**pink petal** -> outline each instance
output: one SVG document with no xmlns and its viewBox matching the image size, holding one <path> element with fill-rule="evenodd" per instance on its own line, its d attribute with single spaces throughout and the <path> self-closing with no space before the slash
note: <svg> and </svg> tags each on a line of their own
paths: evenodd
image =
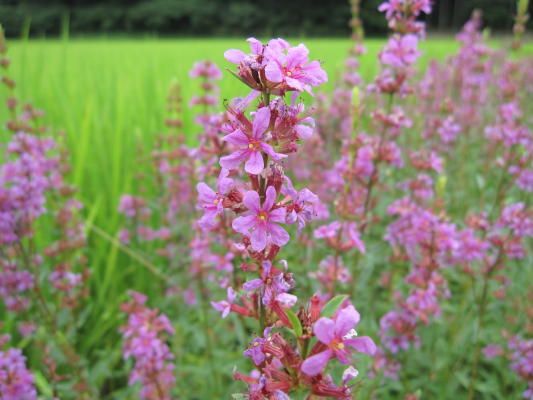
<svg viewBox="0 0 533 400">
<path fill-rule="evenodd" d="M 264 161 L 262 155 L 259 151 L 252 151 L 250 152 L 249 153 L 249 157 L 245 164 L 245 171 L 250 174 L 257 175 L 261 173 L 263 171 L 264 167 Z"/>
<path fill-rule="evenodd" d="M 345 344 L 350 346 L 359 352 L 364 353 L 370 355 L 374 355 L 377 349 L 375 344 L 371 338 L 367 336 L 362 336 L 344 340 Z"/>
<path fill-rule="evenodd" d="M 248 152 L 248 148 L 243 150 L 239 150 L 227 156 L 222 157 L 220 160 L 220 164 L 223 168 L 230 169 L 236 169 L 243 161 L 247 159 Z"/>
<path fill-rule="evenodd" d="M 341 337 L 345 335 L 352 329 L 357 325 L 360 319 L 360 315 L 352 305 L 342 309 L 338 314 L 335 323 L 335 329 L 336 335 Z"/>
<path fill-rule="evenodd" d="M 313 61 L 306 65 L 303 69 L 307 77 L 311 80 L 313 85 L 316 85 L 324 83 L 328 81 L 328 77 L 326 72 L 322 69 L 321 64 L 317 61 Z"/>
<path fill-rule="evenodd" d="M 202 182 L 199 182 L 196 187 L 199 195 L 199 201 L 203 203 L 209 203 L 214 204 L 214 202 L 216 198 L 216 194 L 206 183 Z"/>
<path fill-rule="evenodd" d="M 296 79 L 292 78 L 286 77 L 285 82 L 286 80 L 287 85 L 293 89 L 300 91 L 303 91 L 305 88 L 303 83 Z"/>
<path fill-rule="evenodd" d="M 245 53 L 240 50 L 234 49 L 230 49 L 225 52 L 224 55 L 225 58 L 232 63 L 237 64 L 244 60 L 246 56 Z"/>
<path fill-rule="evenodd" d="M 235 231 L 246 235 L 251 228 L 255 225 L 255 219 L 256 219 L 255 215 L 251 215 L 247 216 L 244 216 L 238 217 L 233 221 L 232 226 Z"/>
<path fill-rule="evenodd" d="M 307 61 L 309 52 L 305 45 L 300 43 L 298 46 L 288 49 L 287 54 L 287 59 L 286 61 L 287 69 L 292 69 L 303 64 Z"/>
<path fill-rule="evenodd" d="M 286 216 L 286 212 L 285 208 L 278 208 L 269 212 L 269 222 L 272 222 L 281 223 L 285 222 Z"/>
<path fill-rule="evenodd" d="M 269 107 L 262 107 L 254 114 L 253 125 L 253 138 L 260 139 L 268 128 L 270 124 L 270 120 L 271 114 Z"/>
<path fill-rule="evenodd" d="M 256 214 L 261 210 L 259 194 L 256 192 L 252 190 L 246 192 L 243 198 L 243 203 L 249 210 L 254 212 Z"/>
<path fill-rule="evenodd" d="M 324 344 L 329 344 L 335 337 L 335 325 L 334 321 L 329 318 L 322 317 L 315 322 L 313 329 L 313 331 L 318 340 Z"/>
<path fill-rule="evenodd" d="M 300 124 L 298 124 L 295 129 L 296 129 L 297 134 L 300 139 L 305 140 L 312 136 L 313 132 L 313 128 L 306 125 Z"/>
<path fill-rule="evenodd" d="M 243 146 L 248 146 L 249 142 L 249 138 L 239 129 L 238 129 L 233 132 L 223 137 L 223 140 L 234 145 L 242 147 Z"/>
<path fill-rule="evenodd" d="M 261 206 L 262 210 L 266 211 L 270 211 L 270 210 L 274 204 L 277 196 L 277 192 L 273 186 L 269 186 L 266 191 L 266 195 L 265 200 L 262 207 Z"/>
<path fill-rule="evenodd" d="M 244 290 L 248 291 L 252 291 L 257 289 L 263 286 L 263 282 L 262 279 L 257 278 L 250 281 L 245 282 L 242 287 L 243 287 Z"/>
<path fill-rule="evenodd" d="M 269 144 L 262 142 L 261 145 L 261 149 L 273 159 L 273 160 L 278 161 L 282 159 L 287 157 L 287 155 L 286 154 L 276 153 L 273 148 Z"/>
<path fill-rule="evenodd" d="M 248 44 L 249 43 L 251 51 L 255 54 L 261 54 L 263 47 L 262 43 L 260 41 L 253 37 L 251 37 L 247 39 Z"/>
<path fill-rule="evenodd" d="M 216 224 L 216 213 L 212 212 L 207 212 L 198 220 L 198 224 L 202 230 L 207 231 L 212 229 Z"/>
<path fill-rule="evenodd" d="M 290 237 L 288 233 L 283 228 L 278 225 L 273 224 L 269 224 L 268 229 L 269 232 L 273 243 L 278 246 L 283 246 L 289 241 Z"/>
<path fill-rule="evenodd" d="M 270 82 L 278 83 L 282 81 L 283 79 L 282 72 L 279 66 L 276 62 L 272 61 L 266 65 L 265 70 L 265 74 L 267 78 Z"/>
<path fill-rule="evenodd" d="M 252 233 L 250 237 L 251 243 L 251 245 L 254 251 L 261 251 L 266 248 L 267 240 L 267 235 L 266 230 L 264 227 L 260 226 L 256 226 L 256 228 Z"/>
<path fill-rule="evenodd" d="M 315 376 L 322 372 L 325 368 L 329 360 L 332 356 L 332 351 L 328 349 L 322 352 L 312 356 L 308 358 L 302 363 L 301 368 L 302 372 L 309 376 Z"/>
<path fill-rule="evenodd" d="M 298 298 L 294 295 L 287 293 L 282 293 L 276 296 L 276 301 L 277 301 L 285 308 L 289 308 L 293 307 L 296 303 Z"/>
</svg>

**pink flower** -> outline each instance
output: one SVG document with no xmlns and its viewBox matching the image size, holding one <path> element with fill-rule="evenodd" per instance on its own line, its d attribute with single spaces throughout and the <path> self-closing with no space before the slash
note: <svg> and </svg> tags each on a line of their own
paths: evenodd
<svg viewBox="0 0 533 400">
<path fill-rule="evenodd" d="M 351 349 L 370 355 L 374 354 L 376 350 L 376 346 L 371 338 L 366 336 L 362 337 L 357 337 L 357 333 L 354 329 L 359 322 L 360 318 L 359 314 L 353 306 L 349 306 L 339 311 L 335 319 L 321 317 L 315 324 L 313 328 L 314 333 L 319 342 L 327 346 L 326 350 L 307 358 L 301 365 L 302 372 L 310 376 L 315 376 L 322 372 L 331 358 L 337 358 L 342 364 L 349 364 L 350 360 Z"/>
<path fill-rule="evenodd" d="M 325 239 L 330 246 L 338 248 L 345 251 L 355 248 L 362 253 L 365 253 L 365 246 L 360 236 L 357 226 L 354 222 L 344 222 L 334 221 L 329 224 L 317 228 L 314 232 L 314 237 L 318 239 Z"/>
<path fill-rule="evenodd" d="M 208 60 L 204 61 L 200 61 L 195 63 L 189 73 L 190 78 L 194 78 L 203 77 L 209 79 L 217 79 L 217 80 L 222 78 L 222 74 L 220 70 L 214 62 Z"/>
<path fill-rule="evenodd" d="M 232 225 L 235 231 L 248 236 L 251 230 L 250 238 L 252 247 L 254 251 L 263 251 L 269 242 L 279 246 L 283 246 L 289 241 L 289 234 L 281 227 L 277 224 L 285 222 L 286 212 L 285 208 L 275 208 L 275 200 L 277 196 L 276 190 L 270 185 L 266 191 L 266 197 L 262 206 L 260 202 L 259 194 L 254 191 L 249 191 L 244 195 L 243 202 L 249 211 L 245 216 L 238 217 L 234 220 Z"/>
<path fill-rule="evenodd" d="M 264 139 L 265 134 L 269 128 L 271 113 L 269 107 L 263 107 L 258 110 L 254 116 L 251 132 L 244 132 L 239 128 L 224 137 L 224 140 L 236 146 L 237 150 L 231 154 L 220 159 L 220 164 L 223 168 L 234 169 L 238 167 L 241 163 L 245 161 L 245 172 L 256 175 L 261 173 L 265 167 L 263 156 L 265 154 L 277 161 L 287 156 L 285 155 L 276 153 L 274 150 Z M 249 127 L 243 127 L 249 131 Z"/>
<path fill-rule="evenodd" d="M 37 394 L 34 385 L 34 378 L 31 372 L 27 369 L 26 360 L 20 349 L 10 348 L 4 351 L 0 351 L 0 399 L 5 400 L 30 400 L 37 399 Z"/>
<path fill-rule="evenodd" d="M 311 87 L 319 85 L 327 81 L 327 74 L 321 67 L 319 61 L 314 61 L 308 62 L 308 56 L 309 52 L 305 45 L 301 44 L 295 47 L 289 47 L 288 43 L 284 41 L 274 45 L 269 44 L 265 51 L 268 60 L 265 69 L 265 74 L 268 80 L 272 82 L 280 83 L 288 88 L 288 90 L 305 91 L 311 93 Z"/>
<path fill-rule="evenodd" d="M 292 183 L 288 177 L 285 177 L 285 184 L 282 188 L 282 193 L 288 196 L 292 200 L 291 204 L 287 206 L 287 223 L 290 224 L 297 222 L 299 233 L 305 227 L 306 223 L 314 219 L 317 213 L 315 210 L 315 206 L 320 202 L 318 196 L 306 188 L 298 191 L 293 187 Z"/>
<path fill-rule="evenodd" d="M 491 359 L 500 356 L 504 354 L 504 352 L 501 346 L 494 344 L 489 344 L 483 348 L 483 353 L 486 358 Z"/>
<path fill-rule="evenodd" d="M 238 75 L 240 79 L 254 90 L 263 91 L 267 89 L 270 93 L 282 95 L 287 91 L 306 91 L 311 92 L 311 88 L 327 81 L 327 75 L 318 61 L 308 61 L 309 50 L 302 44 L 292 48 L 287 41 L 280 39 L 269 40 L 268 45 L 264 45 L 255 38 L 248 39 L 252 54 L 246 54 L 240 50 L 232 49 L 227 51 L 223 54 L 227 60 L 238 65 Z"/>
<path fill-rule="evenodd" d="M 221 314 L 222 318 L 226 318 L 229 314 L 231 310 L 231 306 L 234 302 L 236 298 L 236 294 L 234 290 L 230 287 L 228 287 L 227 290 L 227 300 L 223 300 L 218 302 L 211 302 L 211 304 L 217 311 L 221 312 Z"/>
<path fill-rule="evenodd" d="M 389 41 L 380 55 L 380 59 L 383 64 L 398 68 L 404 68 L 413 64 L 420 55 L 417 49 L 418 41 L 417 36 L 410 34 L 402 36 L 396 35 L 391 37 Z"/>
<path fill-rule="evenodd" d="M 203 229 L 206 230 L 212 229 L 216 224 L 216 217 L 223 213 L 223 203 L 224 195 L 228 193 L 233 184 L 233 180 L 228 177 L 229 171 L 223 168 L 221 171 L 217 181 L 217 192 L 211 189 L 208 185 L 203 182 L 198 183 L 197 188 L 199 206 L 203 209 L 204 214 L 197 224 Z"/>
</svg>

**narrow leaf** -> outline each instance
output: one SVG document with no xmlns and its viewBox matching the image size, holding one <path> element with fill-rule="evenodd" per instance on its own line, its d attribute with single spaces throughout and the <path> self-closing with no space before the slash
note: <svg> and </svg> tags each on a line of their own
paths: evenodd
<svg viewBox="0 0 533 400">
<path fill-rule="evenodd" d="M 322 316 L 327 317 L 332 317 L 341 305 L 347 298 L 349 296 L 345 295 L 338 295 L 329 300 L 325 305 L 322 310 Z"/>
<path fill-rule="evenodd" d="M 286 309 L 285 312 L 290 322 L 291 322 L 292 328 L 297 337 L 301 337 L 303 335 L 303 331 L 301 323 L 299 319 L 295 313 L 290 309 Z"/>
</svg>

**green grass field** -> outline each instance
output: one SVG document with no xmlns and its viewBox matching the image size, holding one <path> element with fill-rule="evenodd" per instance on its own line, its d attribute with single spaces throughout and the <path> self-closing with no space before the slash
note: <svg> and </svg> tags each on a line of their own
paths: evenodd
<svg viewBox="0 0 533 400">
<path fill-rule="evenodd" d="M 192 114 L 186 104 L 199 85 L 188 77 L 188 72 L 195 60 L 212 59 L 223 69 L 230 65 L 222 58 L 225 49 L 247 47 L 243 40 L 231 39 L 139 40 L 91 40 L 10 42 L 9 55 L 12 61 L 11 74 L 17 83 L 16 93 L 21 100 L 29 101 L 46 112 L 46 123 L 54 129 L 65 131 L 72 164 L 72 181 L 79 189 L 79 197 L 86 206 L 85 215 L 104 231 L 114 237 L 122 221 L 116 210 L 120 195 L 135 190 L 135 175 L 142 167 L 137 163 L 136 150 L 138 144 L 144 145 L 148 153 L 156 134 L 164 129 L 165 101 L 169 84 L 175 79 L 181 84 L 185 103 L 185 129 L 192 144 L 198 128 L 192 122 Z M 113 366 L 121 359 L 116 316 L 127 289 L 132 288 L 152 294 L 158 287 L 157 279 L 107 239 L 90 234 L 91 302 L 80 317 L 83 326 L 79 345 L 90 358 L 100 361 L 91 369 L 95 383 L 114 381 Z M 204 359 L 199 350 L 178 355 L 178 392 L 185 398 L 207 399 L 211 389 L 201 378 L 203 370 L 208 381 L 207 367 L 211 361 Z M 347 40 L 331 39 L 304 40 L 313 57 L 321 60 L 331 79 L 326 89 L 331 89 L 351 43 Z M 431 59 L 443 60 L 459 47 L 453 39 L 438 38 L 426 41 L 422 46 L 422 68 Z M 175 348 L 201 349 L 203 338 L 195 336 L 195 326 L 181 324 L 174 339 Z M 374 75 L 377 63 L 376 56 L 384 40 L 367 40 L 368 53 L 361 60 L 361 73 L 367 81 Z M 243 87 L 226 71 L 221 84 L 221 100 L 244 94 Z M 218 366 L 229 377 L 234 364 L 221 345 Z M 195 311 L 186 310 L 184 305 L 178 305 L 178 313 L 191 313 L 183 321 L 194 321 Z M 224 331 L 224 323 L 215 317 L 212 323 Z M 522 51 L 529 56 L 533 55 L 533 44 Z M 245 333 L 239 332 L 241 341 L 246 342 Z M 113 398 L 130 398 L 122 393 Z M 5 112 L 2 108 L 0 118 L 4 120 Z M 233 360 L 243 358 L 237 352 Z M 193 336 L 192 342 L 184 340 Z"/>
</svg>

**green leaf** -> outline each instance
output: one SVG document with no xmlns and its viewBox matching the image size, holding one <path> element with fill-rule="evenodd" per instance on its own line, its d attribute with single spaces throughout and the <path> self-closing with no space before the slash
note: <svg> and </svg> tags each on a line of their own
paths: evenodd
<svg viewBox="0 0 533 400">
<path fill-rule="evenodd" d="M 41 372 L 37 371 L 33 371 L 32 370 L 36 385 L 39 390 L 39 392 L 46 396 L 51 398 L 53 396 L 53 392 L 52 388 L 46 379 Z"/>
<path fill-rule="evenodd" d="M 286 309 L 285 311 L 288 318 L 291 323 L 292 327 L 293 330 L 297 337 L 301 337 L 303 335 L 303 331 L 301 323 L 299 319 L 295 313 L 290 309 Z"/>
<path fill-rule="evenodd" d="M 346 300 L 348 296 L 346 295 L 338 295 L 334 297 L 323 307 L 321 315 L 327 317 L 332 317 L 340 306 Z"/>
</svg>

